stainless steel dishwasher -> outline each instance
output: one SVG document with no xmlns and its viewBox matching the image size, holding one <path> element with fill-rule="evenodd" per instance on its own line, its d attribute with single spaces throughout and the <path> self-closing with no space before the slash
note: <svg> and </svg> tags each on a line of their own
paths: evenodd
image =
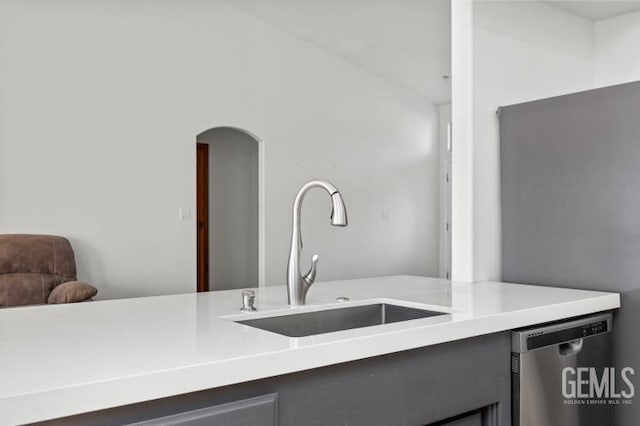
<svg viewBox="0 0 640 426">
<path fill-rule="evenodd" d="M 611 366 L 611 342 L 612 314 L 606 313 L 562 322 L 550 323 L 533 328 L 516 330 L 512 334 L 512 420 L 514 426 L 603 426 L 612 424 L 612 407 L 606 400 L 584 397 L 584 389 L 582 395 L 575 395 L 577 385 L 588 389 L 588 383 L 578 382 L 581 378 L 575 375 L 579 368 L 593 368 L 600 378 Z M 585 373 L 581 379 L 587 378 L 589 371 L 581 370 Z"/>
</svg>

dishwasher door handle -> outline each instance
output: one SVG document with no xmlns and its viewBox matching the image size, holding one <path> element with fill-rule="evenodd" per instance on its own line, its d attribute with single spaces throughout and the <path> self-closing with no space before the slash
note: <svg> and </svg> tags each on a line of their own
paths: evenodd
<svg viewBox="0 0 640 426">
<path fill-rule="evenodd" d="M 582 350 L 583 346 L 583 339 L 579 339 L 568 342 L 562 343 L 558 345 L 560 356 L 570 356 L 574 355 L 578 353 Z"/>
</svg>

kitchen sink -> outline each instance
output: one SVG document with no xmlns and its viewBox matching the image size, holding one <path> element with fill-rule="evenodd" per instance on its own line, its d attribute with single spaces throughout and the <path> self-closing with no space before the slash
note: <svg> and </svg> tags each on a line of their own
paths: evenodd
<svg viewBox="0 0 640 426">
<path fill-rule="evenodd" d="M 302 337 L 339 331 L 431 317 L 445 314 L 447 313 L 395 305 L 386 303 L 378 303 L 367 305 L 335 308 L 326 310 L 253 319 L 236 322 L 290 337 Z"/>
</svg>

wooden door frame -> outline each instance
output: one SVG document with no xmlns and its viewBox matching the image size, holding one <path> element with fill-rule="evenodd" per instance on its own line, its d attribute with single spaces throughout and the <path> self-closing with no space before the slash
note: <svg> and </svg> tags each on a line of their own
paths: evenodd
<svg viewBox="0 0 640 426">
<path fill-rule="evenodd" d="M 197 292 L 203 292 L 209 291 L 209 185 L 209 145 L 205 143 L 196 143 L 196 189 L 197 201 L 196 205 L 197 259 Z"/>
</svg>

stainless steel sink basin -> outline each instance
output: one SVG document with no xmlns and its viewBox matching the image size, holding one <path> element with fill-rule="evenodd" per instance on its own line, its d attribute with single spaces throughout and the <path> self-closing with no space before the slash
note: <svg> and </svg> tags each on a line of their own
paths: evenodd
<svg viewBox="0 0 640 426">
<path fill-rule="evenodd" d="M 443 315 L 447 313 L 412 308 L 384 303 L 350 307 L 343 307 L 319 311 L 270 317 L 241 321 L 237 322 L 247 325 L 291 337 L 301 337 L 338 331 L 372 326 Z"/>
</svg>

